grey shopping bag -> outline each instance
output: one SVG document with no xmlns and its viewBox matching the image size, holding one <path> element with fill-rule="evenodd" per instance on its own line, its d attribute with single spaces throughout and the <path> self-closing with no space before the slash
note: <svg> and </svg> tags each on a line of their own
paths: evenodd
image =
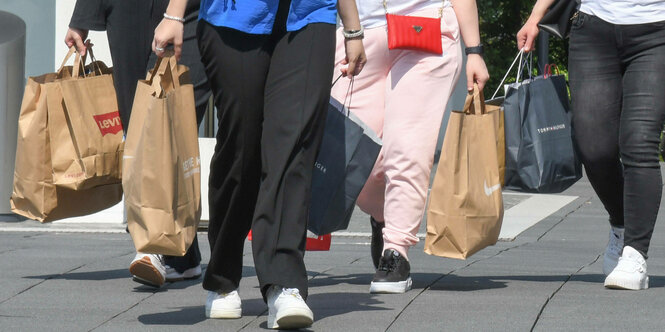
<svg viewBox="0 0 665 332">
<path fill-rule="evenodd" d="M 348 112 L 339 101 L 331 98 L 328 109 L 322 143 L 314 167 L 311 190 L 312 194 L 309 212 L 308 229 L 319 236 L 347 228 L 355 203 L 360 192 L 369 176 L 379 154 L 382 144 L 377 135 L 352 113 Z"/>
<path fill-rule="evenodd" d="M 518 191 L 544 193 L 559 193 L 566 189 L 582 177 L 581 163 L 576 152 L 570 118 L 570 111 L 565 79 L 564 75 L 553 75 L 547 73 L 507 87 L 504 104 L 506 148 L 506 161 L 505 188 Z"/>
</svg>

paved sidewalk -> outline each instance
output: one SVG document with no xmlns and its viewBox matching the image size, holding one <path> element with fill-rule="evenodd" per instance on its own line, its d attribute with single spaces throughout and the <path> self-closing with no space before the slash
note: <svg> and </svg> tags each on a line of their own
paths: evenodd
<svg viewBox="0 0 665 332">
<path fill-rule="evenodd" d="M 314 331 L 443 331 L 664 330 L 665 321 L 665 214 L 661 211 L 652 242 L 648 264 L 651 289 L 637 292 L 603 289 L 602 257 L 608 234 L 607 216 L 585 178 L 561 195 L 579 197 L 515 237 L 512 241 L 502 241 L 463 261 L 430 256 L 423 252 L 423 241 L 410 251 L 414 288 L 403 295 L 371 295 L 368 291 L 373 272 L 369 249 L 369 226 L 365 215 L 357 211 L 348 232 L 334 236 L 331 252 L 307 252 L 306 262 L 310 278 L 310 295 L 308 302 L 315 314 Z M 91 232 L 82 234 L 72 225 L 40 225 L 32 221 L 18 222 L 5 218 L 0 224 L 0 331 L 229 331 L 266 329 L 267 308 L 260 296 L 251 256 L 251 247 L 247 243 L 240 293 L 243 303 L 243 318 L 236 320 L 209 320 L 204 317 L 205 293 L 198 280 L 168 284 L 157 290 L 132 282 L 127 267 L 134 255 L 131 239 L 117 226 L 84 225 Z M 209 247 L 204 233 L 199 233 L 204 266 L 209 257 Z M 523 200 L 506 193 L 507 203 L 516 206 Z"/>
</svg>

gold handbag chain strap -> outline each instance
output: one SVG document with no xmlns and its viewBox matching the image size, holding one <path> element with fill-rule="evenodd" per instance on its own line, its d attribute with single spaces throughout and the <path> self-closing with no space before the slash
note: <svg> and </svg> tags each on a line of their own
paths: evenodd
<svg viewBox="0 0 665 332">
<path fill-rule="evenodd" d="M 443 12 L 444 7 L 445 9 L 445 4 L 446 0 L 442 0 L 442 5 L 440 9 L 439 7 L 438 14 L 438 18 L 442 18 Z M 390 14 L 388 13 L 387 4 L 387 0 L 382 0 L 382 3 L 386 14 Z"/>
</svg>

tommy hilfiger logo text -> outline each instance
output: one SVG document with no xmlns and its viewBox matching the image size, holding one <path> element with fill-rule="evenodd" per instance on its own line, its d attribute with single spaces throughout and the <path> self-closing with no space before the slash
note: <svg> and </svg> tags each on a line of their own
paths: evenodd
<svg viewBox="0 0 665 332">
<path fill-rule="evenodd" d="M 99 115 L 93 115 L 94 118 L 99 128 L 103 137 L 107 134 L 115 134 L 122 131 L 122 125 L 120 119 L 119 113 L 120 112 L 117 111 Z"/>
<path fill-rule="evenodd" d="M 542 134 L 545 133 L 552 131 L 561 130 L 566 128 L 565 124 L 561 124 L 552 126 L 548 127 L 540 128 L 537 129 L 538 133 Z"/>
<path fill-rule="evenodd" d="M 325 174 L 327 170 L 325 166 L 319 162 L 315 162 L 314 167 L 315 165 L 315 168 L 319 170 L 323 173 Z"/>
</svg>

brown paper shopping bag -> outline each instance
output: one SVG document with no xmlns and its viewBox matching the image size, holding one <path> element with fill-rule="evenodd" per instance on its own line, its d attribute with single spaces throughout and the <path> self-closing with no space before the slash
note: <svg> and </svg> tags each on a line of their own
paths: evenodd
<svg viewBox="0 0 665 332">
<path fill-rule="evenodd" d="M 165 57 L 158 61 L 147 80 L 138 82 L 129 126 L 126 139 L 123 166 L 123 185 L 129 230 L 137 250 L 141 252 L 183 256 L 194 239 L 200 218 L 201 210 L 200 177 L 200 161 L 193 89 L 188 78 L 188 67 L 177 65 L 174 57 Z"/>
<path fill-rule="evenodd" d="M 82 63 L 86 60 L 77 54 L 71 79 L 60 80 L 46 86 L 47 98 L 53 174 L 53 181 L 56 186 L 72 189 L 85 189 L 108 184 L 120 184 L 123 141 L 123 133 L 111 71 L 101 61 L 95 61 L 92 48 L 88 48 L 88 52 L 93 62 L 84 69 Z"/>
<path fill-rule="evenodd" d="M 497 130 L 500 124 L 499 112 L 487 112 L 482 94 L 476 87 L 473 93 L 467 96 L 463 112 L 453 112 L 449 119 L 443 144 L 441 156 L 431 191 L 427 216 L 427 232 L 424 251 L 429 254 L 446 257 L 464 259 L 487 246 L 495 244 L 498 238 L 504 213 L 497 155 Z"/>
<path fill-rule="evenodd" d="M 506 144 L 505 139 L 505 124 L 504 111 L 501 105 L 493 103 L 491 104 L 487 103 L 485 106 L 486 113 L 491 113 L 496 112 L 496 115 L 492 115 L 495 123 L 496 135 L 495 134 L 496 141 L 497 157 L 499 172 L 500 182 L 503 189 L 505 182 L 505 173 L 506 161 L 505 148 Z"/>
<path fill-rule="evenodd" d="M 74 53 L 76 49 L 72 48 L 65 58 L 59 70 L 54 73 L 49 73 L 36 77 L 30 77 L 27 81 L 19 117 L 13 191 L 10 201 L 13 212 L 26 217 L 44 222 L 70 217 L 85 215 L 102 210 L 114 205 L 122 199 L 122 189 L 119 183 L 99 186 L 85 190 L 73 190 L 62 187 L 56 187 L 53 180 L 52 153 L 52 146 L 58 143 L 51 141 L 48 110 L 49 100 L 47 91 L 58 85 L 59 82 L 72 79 L 73 66 L 64 66 Z"/>
</svg>

